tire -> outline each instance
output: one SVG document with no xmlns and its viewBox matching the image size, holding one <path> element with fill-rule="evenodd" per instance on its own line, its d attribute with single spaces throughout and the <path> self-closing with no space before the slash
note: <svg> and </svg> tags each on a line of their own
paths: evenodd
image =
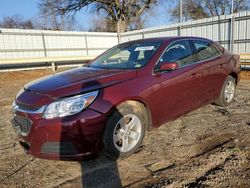
<svg viewBox="0 0 250 188">
<path fill-rule="evenodd" d="M 137 102 L 127 102 L 122 104 L 118 107 L 114 111 L 109 119 L 104 132 L 103 139 L 103 153 L 110 158 L 115 159 L 121 158 L 125 158 L 137 151 L 141 145 L 145 135 L 145 133 L 149 123 L 147 111 L 143 105 Z"/>
<path fill-rule="evenodd" d="M 216 104 L 220 106 L 224 106 L 223 107 L 227 106 L 231 104 L 234 98 L 236 89 L 236 84 L 235 80 L 232 76 L 228 76 L 224 83 L 221 91 L 220 94 L 219 98 L 215 101 L 215 105 Z"/>
</svg>

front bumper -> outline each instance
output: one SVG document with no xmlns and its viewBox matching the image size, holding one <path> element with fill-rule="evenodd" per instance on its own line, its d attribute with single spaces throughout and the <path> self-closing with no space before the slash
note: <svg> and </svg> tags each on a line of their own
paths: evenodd
<svg viewBox="0 0 250 188">
<path fill-rule="evenodd" d="M 91 109 L 87 109 L 82 112 L 78 114 L 71 116 L 62 118 L 48 119 L 44 119 L 40 116 L 36 114 L 29 114 L 21 112 L 15 111 L 14 118 L 11 122 L 17 134 L 18 139 L 20 143 L 26 151 L 27 153 L 39 158 L 61 160 L 79 160 L 88 159 L 91 155 L 96 155 L 101 148 L 101 142 L 104 128 L 106 124 L 106 116 Z M 15 117 L 21 117 L 28 120 L 31 124 L 27 134 L 25 134 L 21 131 L 19 122 L 17 122 Z"/>
</svg>

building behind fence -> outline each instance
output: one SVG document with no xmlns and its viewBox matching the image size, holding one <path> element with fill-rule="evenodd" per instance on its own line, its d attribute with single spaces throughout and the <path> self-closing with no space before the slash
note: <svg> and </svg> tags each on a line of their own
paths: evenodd
<svg viewBox="0 0 250 188">
<path fill-rule="evenodd" d="M 75 32 L 53 31 L 32 30 L 10 29 L 0 29 L 0 60 L 13 59 L 33 58 L 56 57 L 71 57 L 94 56 L 98 55 L 107 49 L 117 44 L 118 42 L 116 33 L 92 32 Z M 128 32 L 122 34 L 121 41 L 124 42 L 137 39 L 153 37 L 178 36 L 178 35 L 185 36 L 198 36 L 208 38 L 221 43 L 225 48 L 229 49 L 231 43 L 235 52 L 244 53 L 250 53 L 250 11 L 236 13 L 233 16 L 229 15 L 209 18 L 193 21 L 184 22 L 180 24 L 174 24 L 146 29 Z"/>
</svg>

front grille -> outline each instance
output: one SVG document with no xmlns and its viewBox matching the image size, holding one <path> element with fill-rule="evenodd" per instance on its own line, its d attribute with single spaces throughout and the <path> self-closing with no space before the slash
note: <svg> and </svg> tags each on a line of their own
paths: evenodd
<svg viewBox="0 0 250 188">
<path fill-rule="evenodd" d="M 21 109 L 29 111 L 35 111 L 41 108 L 41 106 L 32 106 L 26 105 L 22 103 L 16 102 L 16 105 Z"/>
<path fill-rule="evenodd" d="M 31 120 L 27 118 L 22 116 L 16 115 L 14 118 L 14 122 L 19 126 L 20 126 L 21 133 L 25 134 L 23 135 L 28 135 L 30 131 L 32 125 L 32 121 Z"/>
</svg>

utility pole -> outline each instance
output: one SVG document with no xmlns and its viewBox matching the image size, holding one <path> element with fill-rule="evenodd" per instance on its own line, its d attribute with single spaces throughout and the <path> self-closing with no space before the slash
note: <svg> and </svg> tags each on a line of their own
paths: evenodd
<svg viewBox="0 0 250 188">
<path fill-rule="evenodd" d="M 182 20 L 182 15 L 183 11 L 182 8 L 183 10 L 182 5 L 182 0 L 180 0 L 179 4 L 180 3 L 179 7 L 180 7 L 179 13 L 180 12 L 179 17 L 179 21 L 181 24 Z"/>
<path fill-rule="evenodd" d="M 232 0 L 231 3 L 231 14 L 235 13 L 234 12 L 234 0 Z"/>
<path fill-rule="evenodd" d="M 117 34 L 118 44 L 122 43 L 121 42 L 121 27 L 120 29 L 121 25 L 120 27 L 120 23 L 121 22 L 117 21 Z"/>
<path fill-rule="evenodd" d="M 179 31 L 178 35 L 181 36 L 181 29 L 182 17 L 183 9 L 182 4 L 182 0 L 179 0 L 179 8 L 180 6 L 179 13 Z"/>
</svg>

